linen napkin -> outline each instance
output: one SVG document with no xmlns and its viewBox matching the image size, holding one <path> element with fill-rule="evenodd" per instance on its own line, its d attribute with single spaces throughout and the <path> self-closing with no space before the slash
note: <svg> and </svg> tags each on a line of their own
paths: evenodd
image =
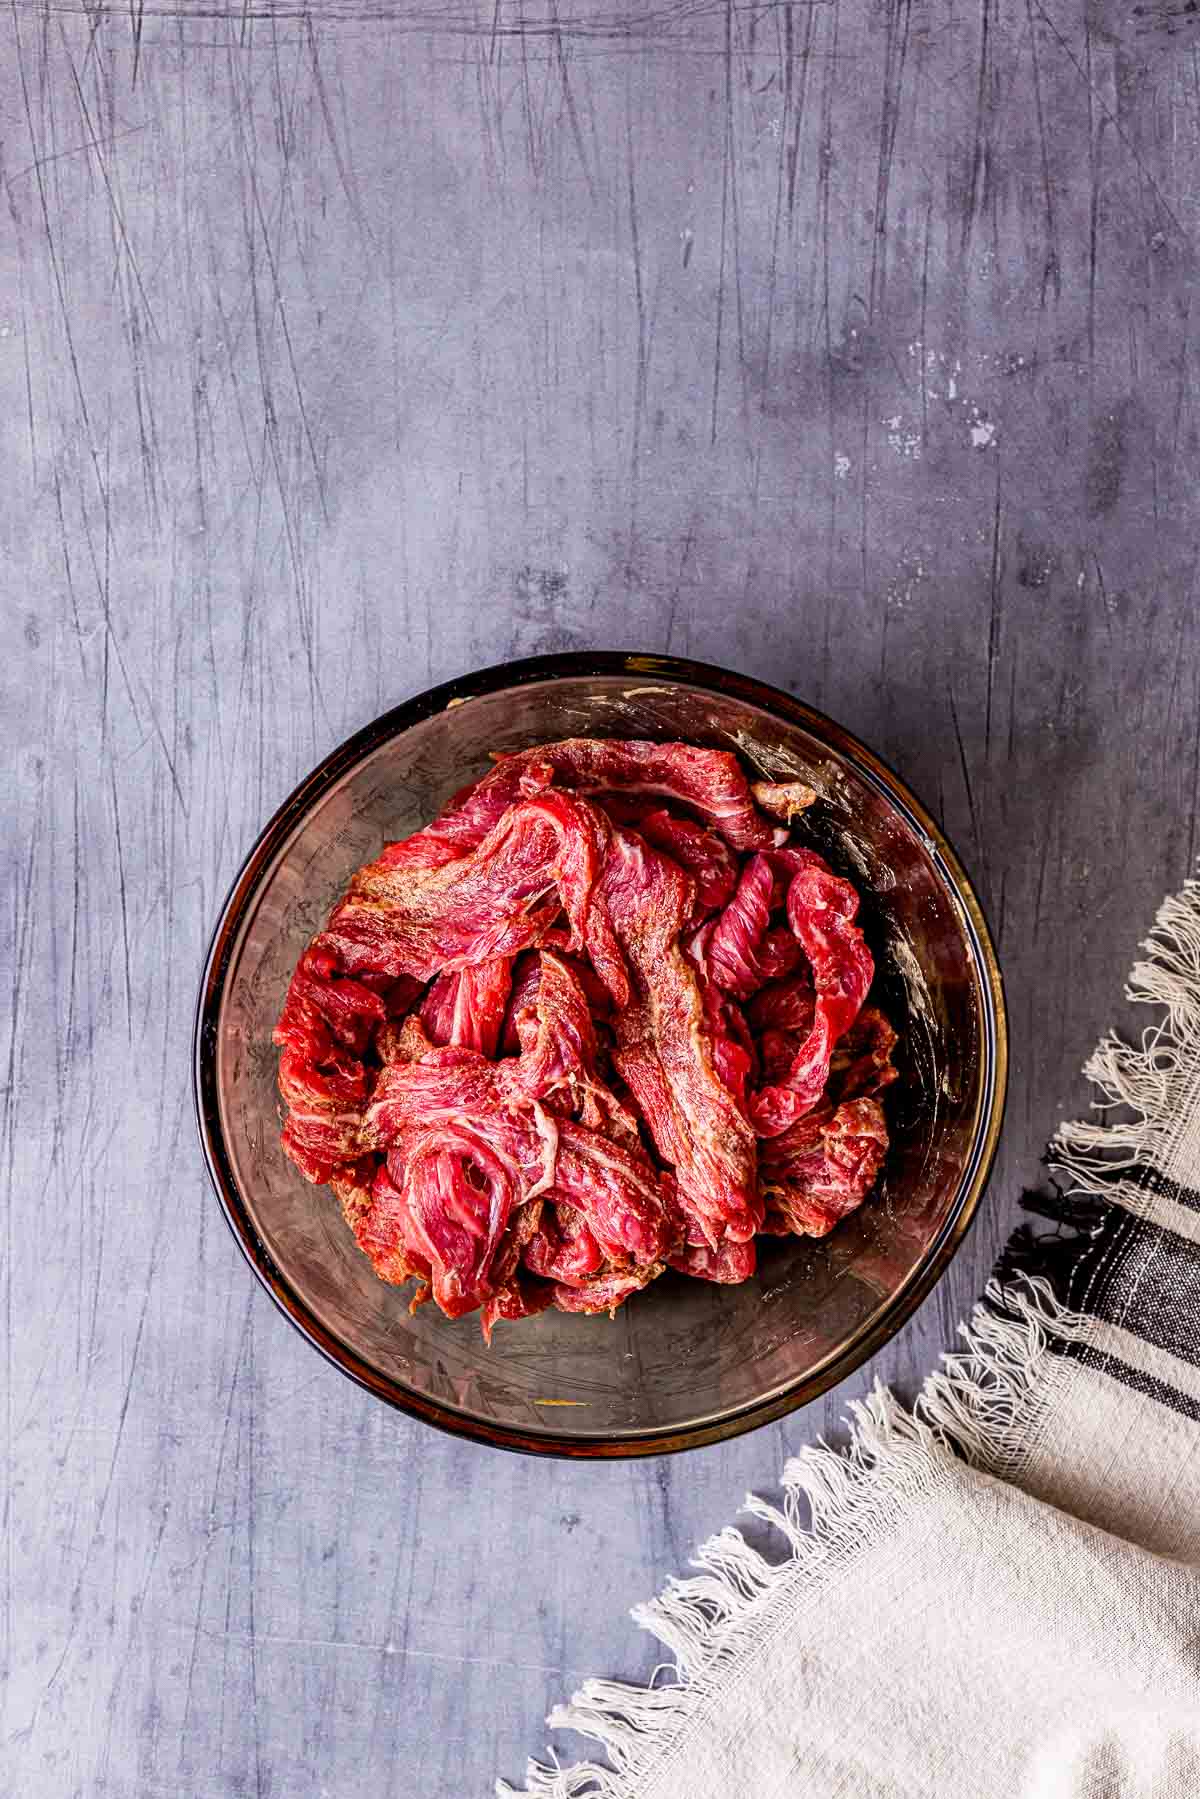
<svg viewBox="0 0 1200 1799">
<path fill-rule="evenodd" d="M 1086 1069 L 1098 1089 L 1099 1121 L 1064 1126 L 1050 1150 L 1069 1185 L 1038 1208 L 1055 1228 L 1021 1227 L 963 1334 L 967 1346 L 927 1380 L 911 1415 L 880 1388 L 856 1407 L 849 1452 L 810 1447 L 785 1466 L 781 1508 L 748 1497 L 746 1509 L 779 1528 L 786 1558 L 771 1564 L 729 1526 L 699 1551 L 692 1574 L 634 1613 L 674 1657 L 673 1676 L 648 1690 L 592 1679 L 548 1723 L 595 1738 L 607 1762 L 529 1764 L 525 1793 L 544 1799 L 910 1799 L 928 1795 L 1070 1799 L 1200 1799 L 1200 885 L 1164 902 L 1128 995 L 1157 1009 L 1139 1045 L 1106 1037 Z"/>
</svg>

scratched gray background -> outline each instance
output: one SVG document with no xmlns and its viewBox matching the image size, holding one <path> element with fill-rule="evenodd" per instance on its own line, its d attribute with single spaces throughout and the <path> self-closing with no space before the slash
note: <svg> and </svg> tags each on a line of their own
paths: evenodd
<svg viewBox="0 0 1200 1799">
<path fill-rule="evenodd" d="M 830 0 L 817 4 L 538 0 L 435 5 L 55 6 L 16 0 L 0 21 L 0 553 L 3 557 L 4 965 L 15 977 L 5 1056 L 4 1705 L 0 1789 L 34 1799 L 481 1793 L 543 1743 L 545 1708 L 588 1672 L 644 1674 L 657 1656 L 624 1615 L 877 1373 L 909 1389 L 950 1336 L 1008 1229 L 1052 1123 L 1085 1099 L 1076 1068 L 1115 1010 L 1120 978 L 1161 894 L 1189 871 L 1197 822 L 1197 389 L 1190 319 L 1200 187 L 1200 71 L 1185 12 L 1079 0 Z M 828 1402 L 726 1447 L 634 1466 L 544 1465 L 447 1441 L 364 1398 L 293 1335 L 250 1278 L 208 1192 L 193 1131 L 187 1052 L 199 963 L 227 881 L 270 810 L 335 742 L 405 695 L 475 664 L 581 644 L 673 649 L 788 684 L 878 746 L 940 814 L 981 884 L 1007 969 L 1016 1066 L 1003 1154 L 982 1218 L 954 1269 L 897 1342 Z"/>
</svg>

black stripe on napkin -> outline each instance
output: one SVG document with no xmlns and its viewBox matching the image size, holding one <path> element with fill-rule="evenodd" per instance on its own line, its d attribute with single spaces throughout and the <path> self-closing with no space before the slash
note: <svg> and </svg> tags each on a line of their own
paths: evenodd
<svg viewBox="0 0 1200 1799">
<path fill-rule="evenodd" d="M 1120 1327 L 1142 1339 L 1162 1360 L 1162 1369 L 1153 1375 L 1089 1344 L 1052 1339 L 1051 1352 L 1076 1359 L 1194 1421 L 1200 1422 L 1200 1402 L 1170 1380 L 1173 1359 L 1200 1368 L 1200 1246 L 1095 1195 L 1072 1195 L 1058 1192 L 1025 1195 L 1024 1208 L 1055 1226 L 1049 1233 L 1024 1224 L 1010 1241 L 995 1272 L 1003 1285 L 1024 1273 L 1047 1280 L 1059 1301 L 1071 1310 Z M 1190 1206 L 1200 1197 L 1140 1168 L 1139 1184 Z"/>
<path fill-rule="evenodd" d="M 1165 1198 L 1195 1212 L 1200 1212 L 1200 1189 L 1178 1183 L 1170 1179 L 1148 1164 L 1139 1164 L 1122 1172 L 1122 1178 L 1131 1181 L 1144 1190 L 1156 1196 Z"/>
<path fill-rule="evenodd" d="M 1155 1349 L 1200 1368 L 1200 1246 L 1148 1221 L 1135 1221 L 1121 1256 L 1113 1256 L 1090 1283 L 1081 1282 L 1076 1286 L 1077 1304 L 1085 1313 L 1134 1333 Z"/>
<path fill-rule="evenodd" d="M 1200 1367 L 1200 1246 L 1166 1227 L 1141 1218 L 1094 1195 L 1027 1194 L 1024 1207 L 1057 1227 L 1048 1233 L 1032 1225 L 1023 1225 L 1009 1242 L 995 1272 L 1002 1285 L 1025 1273 L 1047 1280 L 1060 1302 L 1071 1310 L 1121 1326 L 1155 1348 Z M 1159 1180 L 1157 1191 L 1172 1198 L 1190 1191 Z"/>
<path fill-rule="evenodd" d="M 1102 1372 L 1129 1388 L 1151 1398 L 1193 1421 L 1200 1422 L 1200 1401 L 1167 1381 L 1133 1367 L 1116 1356 L 1082 1343 L 1057 1340 L 1049 1344 L 1050 1352 L 1071 1360 L 1082 1360 L 1089 1369 Z"/>
<path fill-rule="evenodd" d="M 1113 1325 L 1139 1337 L 1162 1361 L 1161 1369 L 1151 1374 L 1091 1345 L 1059 1340 L 1050 1343 L 1053 1353 L 1079 1360 L 1186 1417 L 1200 1423 L 1200 1401 L 1171 1381 L 1173 1362 L 1200 1368 L 1200 1246 L 1166 1227 L 1139 1217 L 1098 1193 L 1067 1193 L 1051 1182 L 1049 1191 L 1025 1193 L 1023 1208 L 1041 1222 L 1022 1225 L 1008 1242 L 994 1273 L 1003 1287 L 1024 1274 L 1044 1279 L 1067 1309 Z M 1146 1192 L 1200 1213 L 1200 1191 L 1168 1180 L 1147 1163 L 1122 1171 L 1122 1181 L 1133 1181 Z"/>
<path fill-rule="evenodd" d="M 1035 1219 L 1048 1221 L 1052 1228 L 1048 1230 L 1040 1223 L 1023 1223 L 1010 1237 L 994 1269 L 994 1278 L 1002 1288 L 1027 1275 L 1047 1282 L 1060 1303 L 1074 1311 L 1090 1310 L 1084 1299 L 1105 1277 L 1110 1268 L 1120 1265 L 1125 1251 L 1141 1225 L 1131 1214 L 1093 1194 L 1067 1194 L 1058 1190 L 1025 1193 L 1022 1208 Z"/>
</svg>

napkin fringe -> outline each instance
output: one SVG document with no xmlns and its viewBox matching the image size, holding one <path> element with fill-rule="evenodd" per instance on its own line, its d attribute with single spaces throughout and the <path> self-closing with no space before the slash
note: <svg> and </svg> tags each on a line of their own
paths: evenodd
<svg viewBox="0 0 1200 1799">
<path fill-rule="evenodd" d="M 529 1762 L 525 1799 L 640 1799 L 649 1776 L 663 1769 L 687 1729 L 711 1702 L 728 1699 L 733 1670 L 753 1678 L 753 1650 L 793 1624 L 798 1611 L 814 1602 L 841 1565 L 883 1537 L 901 1512 L 938 1480 L 952 1454 L 1007 1479 L 1018 1478 L 1042 1409 L 1053 1402 L 1057 1389 L 1046 1362 L 1065 1367 L 1064 1346 L 1085 1341 L 1092 1322 L 1063 1303 L 1070 1269 L 1112 1218 L 1114 1204 L 1144 1216 L 1154 1198 L 1146 1170 L 1168 1167 L 1200 1063 L 1200 883 L 1189 881 L 1182 893 L 1165 901 L 1127 986 L 1128 998 L 1165 1007 L 1165 1017 L 1133 1046 L 1107 1035 L 1084 1069 L 1100 1091 L 1097 1110 L 1120 1109 L 1119 1117 L 1062 1125 L 1049 1156 L 1074 1185 L 1030 1206 L 1056 1225 L 1054 1235 L 1038 1238 L 1025 1225 L 1014 1235 L 970 1320 L 959 1327 L 966 1349 L 943 1356 L 941 1368 L 927 1378 L 910 1414 L 881 1385 L 850 1407 L 853 1434 L 845 1451 L 819 1443 L 790 1459 L 784 1469 L 781 1507 L 750 1494 L 743 1509 L 781 1533 L 789 1548 L 785 1560 L 772 1562 L 730 1526 L 700 1548 L 690 1577 L 670 1580 L 658 1599 L 633 1609 L 634 1620 L 655 1634 L 671 1654 L 674 1679 L 645 1688 L 591 1679 L 547 1723 L 594 1739 L 612 1765 Z M 517 1799 L 516 1790 L 499 1780 L 499 1799 Z"/>
<path fill-rule="evenodd" d="M 673 1743 L 711 1700 L 726 1693 L 728 1671 L 781 1629 L 833 1579 L 840 1564 L 886 1536 L 903 1512 L 938 1481 L 955 1450 L 992 1468 L 1018 1440 L 1043 1386 L 1036 1378 L 1053 1336 L 1076 1334 L 1084 1323 L 1065 1310 L 1045 1280 L 1025 1277 L 1009 1287 L 993 1282 L 963 1333 L 968 1349 L 945 1359 L 945 1370 L 928 1380 L 911 1414 L 881 1385 L 849 1408 L 854 1427 L 847 1448 L 834 1450 L 822 1441 L 789 1459 L 784 1468 L 780 1506 L 750 1493 L 742 1509 L 780 1533 L 789 1548 L 785 1560 L 772 1561 L 730 1525 L 700 1547 L 690 1577 L 670 1579 L 657 1599 L 634 1608 L 632 1618 L 660 1640 L 671 1656 L 672 1680 L 645 1688 L 594 1678 L 547 1718 L 551 1729 L 572 1730 L 597 1742 L 611 1766 L 530 1762 L 526 1771 L 526 1799 L 635 1799 L 648 1775 L 669 1756 Z M 515 1790 L 501 1780 L 495 1790 L 502 1799 L 515 1799 Z"/>
<path fill-rule="evenodd" d="M 886 1536 L 899 1516 L 939 1479 L 948 1457 L 956 1452 L 994 1472 L 1013 1460 L 1049 1383 L 1040 1378 L 1053 1340 L 1081 1336 L 1087 1321 L 1064 1308 L 1045 1279 L 1024 1275 L 1010 1286 L 991 1281 L 969 1324 L 960 1326 L 967 1350 L 943 1357 L 944 1369 L 928 1378 L 911 1414 L 881 1385 L 849 1407 L 854 1429 L 845 1450 L 819 1442 L 789 1459 L 784 1468 L 781 1506 L 749 1493 L 742 1509 L 779 1532 L 789 1546 L 785 1560 L 772 1562 L 731 1525 L 707 1541 L 693 1558 L 694 1576 L 670 1579 L 657 1599 L 633 1608 L 632 1619 L 659 1639 L 672 1657 L 670 1681 L 642 1688 L 616 1681 L 589 1679 L 567 1704 L 550 1712 L 548 1725 L 594 1739 L 611 1763 L 527 1764 L 526 1799 L 634 1799 L 651 1770 L 662 1765 L 679 1736 L 711 1699 L 725 1694 L 728 1671 L 780 1629 L 836 1575 L 840 1564 Z M 517 1799 L 516 1790 L 501 1780 L 495 1787 L 500 1799 Z"/>
<path fill-rule="evenodd" d="M 1009 1481 L 1019 1474 L 1043 1408 L 1054 1401 L 1057 1383 L 1047 1377 L 1047 1358 L 1066 1342 L 1085 1340 L 1092 1326 L 1086 1317 L 1065 1307 L 1047 1278 L 1025 1269 L 1012 1283 L 992 1278 L 969 1320 L 957 1326 L 967 1350 L 942 1354 L 940 1369 L 927 1376 L 914 1407 L 916 1415 L 951 1443 L 971 1463 Z"/>
<path fill-rule="evenodd" d="M 783 1561 L 772 1562 L 734 1527 L 726 1527 L 702 1546 L 693 1561 L 696 1575 L 671 1579 L 657 1599 L 633 1609 L 633 1620 L 656 1636 L 671 1653 L 673 1680 L 644 1688 L 598 1679 L 588 1680 L 567 1705 L 554 1709 L 547 1721 L 552 1729 L 572 1730 L 598 1742 L 612 1766 L 528 1763 L 524 1793 L 537 1799 L 633 1799 L 652 1768 L 659 1767 L 682 1731 L 723 1687 L 730 1666 L 786 1625 L 794 1611 L 835 1575 L 839 1563 L 885 1535 L 906 1505 L 936 1480 L 945 1449 L 936 1432 L 906 1411 L 879 1385 L 867 1398 L 851 1405 L 855 1428 L 847 1450 L 835 1450 L 823 1443 L 804 1449 L 784 1466 L 782 1506 L 748 1494 L 743 1509 L 781 1533 L 790 1551 Z M 513 1799 L 515 1790 L 501 1780 L 495 1788 L 501 1799 Z M 773 1603 L 786 1594 L 791 1603 Z"/>
<path fill-rule="evenodd" d="M 1158 1022 L 1143 1032 L 1139 1043 L 1129 1044 L 1110 1032 L 1101 1041 L 1083 1070 L 1101 1094 L 1092 1109 L 1103 1112 L 1119 1109 L 1121 1117 L 1063 1123 L 1050 1147 L 1049 1159 L 1072 1183 L 1067 1193 L 1099 1194 L 1138 1217 L 1152 1216 L 1157 1200 L 1155 1179 L 1147 1180 L 1147 1168 L 1166 1173 L 1185 1118 L 1190 1118 L 1200 1056 L 1200 882 L 1189 880 L 1181 892 L 1166 899 L 1157 913 L 1154 928 L 1141 945 L 1147 957 L 1134 966 L 1125 990 L 1128 1000 L 1164 1008 Z"/>
</svg>

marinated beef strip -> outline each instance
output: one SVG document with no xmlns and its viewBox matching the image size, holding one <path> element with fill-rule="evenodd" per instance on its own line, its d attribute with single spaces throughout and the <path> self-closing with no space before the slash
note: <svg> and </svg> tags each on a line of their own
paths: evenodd
<svg viewBox="0 0 1200 1799">
<path fill-rule="evenodd" d="M 862 1203 L 878 1178 L 888 1146 L 887 1128 L 880 1105 L 872 1098 L 857 1098 L 837 1107 L 807 1114 L 764 1145 L 761 1181 L 767 1203 L 767 1231 L 822 1236 Z"/>
<path fill-rule="evenodd" d="M 478 1310 L 483 1330 L 545 1311 L 610 1312 L 669 1268 L 696 1278 L 732 1284 L 753 1275 L 758 1233 L 823 1234 L 870 1193 L 888 1148 L 879 1096 L 894 1078 L 895 1033 L 878 1007 L 864 1007 L 874 968 L 856 921 L 858 896 L 815 852 L 787 843 L 787 828 L 814 798 L 802 783 L 748 783 L 733 754 L 680 744 L 574 739 L 503 756 L 426 827 L 364 866 L 296 967 L 277 1028 L 285 1149 L 307 1180 L 331 1185 L 350 1229 L 382 1280 L 417 1282 L 413 1307 L 430 1298 L 451 1318 Z"/>
<path fill-rule="evenodd" d="M 749 998 L 762 986 L 766 978 L 759 964 L 758 952 L 768 931 L 775 900 L 777 876 L 766 856 L 760 853 L 751 856 L 744 866 L 735 891 L 715 922 L 706 946 L 706 959 L 712 980 L 726 992 L 740 999 Z"/>
<path fill-rule="evenodd" d="M 498 757 L 495 768 L 456 799 L 464 816 L 494 818 L 513 802 L 528 779 L 541 780 L 548 772 L 555 785 L 565 787 L 583 796 L 618 794 L 655 795 L 693 811 L 738 852 L 772 845 L 776 833 L 758 810 L 742 769 L 734 753 L 687 745 L 636 740 L 570 739 Z"/>
<path fill-rule="evenodd" d="M 489 1058 L 496 1054 L 511 994 L 513 957 L 500 957 L 490 961 L 440 973 L 430 985 L 421 1007 L 421 1020 L 433 1044 L 473 1048 Z"/>
<path fill-rule="evenodd" d="M 897 1034 L 883 1013 L 877 1007 L 865 1007 L 835 1050 L 830 1067 L 830 1092 L 835 1095 L 839 1103 L 857 1097 L 876 1097 L 898 1077 L 899 1072 L 891 1058 L 897 1043 Z"/>
<path fill-rule="evenodd" d="M 296 1044 L 283 1047 L 278 1072 L 279 1090 L 288 1112 L 281 1140 L 284 1149 L 308 1181 L 320 1184 L 327 1182 L 334 1171 L 361 1155 L 360 1133 L 368 1089 L 367 1071 L 359 1060 L 320 1041 L 310 1054 Z"/>
<path fill-rule="evenodd" d="M 723 908 L 732 896 L 738 881 L 739 859 L 730 845 L 714 830 L 662 804 L 657 796 L 611 795 L 597 801 L 615 825 L 636 831 L 652 847 L 659 849 L 692 876 L 695 885 L 694 914 L 700 920 Z"/>
<path fill-rule="evenodd" d="M 818 1104 L 826 1087 L 834 1046 L 856 1020 L 874 978 L 874 960 L 855 921 L 860 901 L 851 883 L 836 876 L 817 853 L 804 849 L 774 851 L 774 860 L 790 876 L 786 900 L 788 921 L 811 969 L 815 994 L 813 1024 L 785 1074 L 778 1081 L 760 1088 L 750 1101 L 749 1114 L 759 1137 L 774 1137 Z"/>
<path fill-rule="evenodd" d="M 614 1014 L 615 1064 L 649 1129 L 660 1159 L 673 1168 L 681 1207 L 698 1221 L 706 1240 L 715 1247 L 725 1235 L 745 1242 L 761 1224 L 762 1208 L 757 1189 L 754 1133 L 736 1096 L 719 1076 L 699 985 L 679 940 L 691 906 L 691 883 L 678 866 L 634 834 L 617 831 L 597 894 L 609 915 L 632 971 L 631 1000 Z"/>
<path fill-rule="evenodd" d="M 616 999 L 624 996 L 624 970 L 603 911 L 590 903 L 607 847 L 608 824 L 595 809 L 566 792 L 550 791 L 514 803 L 472 852 L 431 869 L 396 866 L 386 855 L 358 872 L 319 940 L 352 975 L 361 967 L 428 980 L 442 972 L 513 955 L 538 943 L 562 911 L 567 917 L 573 948 L 585 951 Z"/>
</svg>

